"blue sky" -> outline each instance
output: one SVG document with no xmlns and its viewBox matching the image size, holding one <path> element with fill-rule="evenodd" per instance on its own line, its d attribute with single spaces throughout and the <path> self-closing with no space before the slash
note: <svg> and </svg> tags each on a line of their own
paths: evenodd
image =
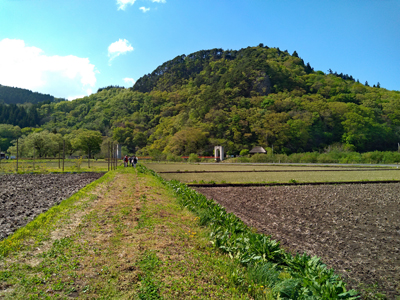
<svg viewBox="0 0 400 300">
<path fill-rule="evenodd" d="M 316 69 L 326 73 L 329 68 L 337 72 L 351 75 L 362 82 L 368 81 L 371 86 L 379 82 L 383 88 L 400 91 L 400 0 L 392 0 L 203 0 L 0 0 L 0 84 L 19 87 L 70 99 L 84 96 L 96 91 L 100 87 L 111 85 L 132 86 L 133 82 L 145 74 L 150 73 L 159 65 L 179 55 L 192 53 L 201 50 L 219 48 L 236 50 L 261 43 L 270 47 L 278 47 L 291 53 L 296 50 L 302 59 Z"/>
</svg>

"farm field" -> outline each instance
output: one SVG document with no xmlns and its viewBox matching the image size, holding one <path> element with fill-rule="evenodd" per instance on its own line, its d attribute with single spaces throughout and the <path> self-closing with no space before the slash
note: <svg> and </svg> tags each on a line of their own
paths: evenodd
<svg viewBox="0 0 400 300">
<path fill-rule="evenodd" d="M 377 168 L 342 166 L 344 167 L 306 166 L 295 166 L 257 165 L 237 164 L 233 165 L 229 164 L 189 164 L 147 163 L 146 161 L 145 165 L 159 173 L 164 179 L 171 180 L 177 180 L 186 183 L 266 183 L 276 182 L 278 183 L 293 182 L 331 182 L 364 181 L 381 181 L 400 180 L 400 170 L 396 168 Z"/>
<path fill-rule="evenodd" d="M 333 171 L 318 171 L 313 172 L 307 171 L 301 172 L 297 171 L 293 172 L 287 171 L 289 172 L 250 172 L 210 173 L 168 173 L 160 174 L 162 177 L 168 180 L 178 180 L 185 183 L 193 183 L 210 182 L 221 183 L 225 182 L 234 183 L 261 183 L 278 182 L 278 183 L 294 181 L 299 182 L 314 182 L 367 181 L 375 181 L 400 180 L 400 170 L 366 170 L 362 169 L 358 171 L 335 170 Z"/>
<path fill-rule="evenodd" d="M 331 170 L 335 171 L 340 170 L 357 170 L 380 169 L 375 166 L 373 167 L 346 166 L 325 166 L 317 165 L 313 166 L 307 165 L 292 165 L 260 164 L 242 164 L 238 163 L 234 164 L 222 163 L 172 163 L 147 162 L 141 162 L 147 167 L 157 172 L 180 172 L 205 171 L 209 172 L 220 171 L 272 171 L 277 170 L 281 171 L 300 170 L 310 171 L 317 170 Z"/>
<path fill-rule="evenodd" d="M 342 275 L 353 288 L 359 288 L 365 291 L 377 283 L 380 291 L 385 293 L 389 299 L 397 299 L 400 295 L 400 210 L 400 200 L 398 196 L 400 192 L 400 183 L 378 184 L 306 186 L 254 187 L 228 187 L 196 188 L 197 191 L 216 201 L 225 208 L 239 217 L 248 225 L 254 227 L 260 232 L 270 235 L 281 242 L 283 246 L 293 252 L 306 253 L 319 256 L 328 266 L 333 268 Z"/>
<path fill-rule="evenodd" d="M 0 176 L 0 240 L 10 235 L 19 228 L 24 226 L 35 218 L 40 214 L 46 211 L 53 206 L 58 204 L 88 184 L 104 175 L 104 173 L 83 173 L 79 174 L 44 174 L 40 175 L 36 174 L 20 174 L 16 175 L 12 174 Z"/>
</svg>

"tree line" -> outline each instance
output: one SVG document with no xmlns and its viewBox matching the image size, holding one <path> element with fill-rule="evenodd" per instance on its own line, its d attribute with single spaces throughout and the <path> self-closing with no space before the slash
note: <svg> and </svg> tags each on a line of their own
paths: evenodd
<svg viewBox="0 0 400 300">
<path fill-rule="evenodd" d="M 295 50 L 291 56 L 286 50 L 259 45 L 258 47 L 248 47 L 237 51 L 217 49 L 199 51 L 192 54 L 179 56 L 161 65 L 153 72 L 141 78 L 129 89 L 111 86 L 100 89 L 97 93 L 77 100 L 45 103 L 38 105 L 36 109 L 43 130 L 67 134 L 79 129 L 98 131 L 104 137 L 112 138 L 125 146 L 128 152 L 146 155 L 166 154 L 185 155 L 192 153 L 200 155 L 212 155 L 214 145 L 221 145 L 225 147 L 227 154 L 238 154 L 244 149 L 250 149 L 254 146 L 273 147 L 275 153 L 286 154 L 305 152 L 323 152 L 330 147 L 334 146 L 347 151 L 359 152 L 396 150 L 400 135 L 400 92 L 371 86 L 355 81 L 353 76 L 315 70 L 301 59 Z"/>
</svg>

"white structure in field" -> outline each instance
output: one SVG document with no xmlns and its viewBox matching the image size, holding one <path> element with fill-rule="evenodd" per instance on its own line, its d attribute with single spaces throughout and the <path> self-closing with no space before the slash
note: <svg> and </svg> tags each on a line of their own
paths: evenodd
<svg viewBox="0 0 400 300">
<path fill-rule="evenodd" d="M 121 154 L 122 150 L 122 146 L 121 144 L 117 144 L 117 154 L 116 152 L 117 156 L 117 159 L 122 159 L 122 152 Z"/>
<path fill-rule="evenodd" d="M 214 152 L 215 160 L 218 161 L 223 161 L 224 155 L 224 150 L 223 146 L 215 146 L 214 148 Z"/>
</svg>

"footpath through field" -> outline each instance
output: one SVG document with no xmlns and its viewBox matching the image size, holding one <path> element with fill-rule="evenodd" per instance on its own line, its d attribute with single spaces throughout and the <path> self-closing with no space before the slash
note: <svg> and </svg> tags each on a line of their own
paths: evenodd
<svg viewBox="0 0 400 300">
<path fill-rule="evenodd" d="M 110 178 L 99 184 L 82 199 L 77 200 L 54 225 L 49 220 L 25 236 L 16 234 L 0 242 L 0 253 L 6 253 L 0 260 L 0 299 L 66 299 L 70 298 L 91 299 L 95 298 L 110 299 L 251 299 L 248 290 L 237 285 L 237 277 L 233 278 L 231 274 L 239 274 L 243 268 L 228 257 L 214 251 L 206 237 L 207 232 L 199 226 L 195 216 L 186 210 L 182 210 L 173 195 L 152 176 L 137 173 L 132 167 L 111 172 L 105 176 Z M 47 233 L 43 228 L 48 226 L 54 228 Z"/>
</svg>

